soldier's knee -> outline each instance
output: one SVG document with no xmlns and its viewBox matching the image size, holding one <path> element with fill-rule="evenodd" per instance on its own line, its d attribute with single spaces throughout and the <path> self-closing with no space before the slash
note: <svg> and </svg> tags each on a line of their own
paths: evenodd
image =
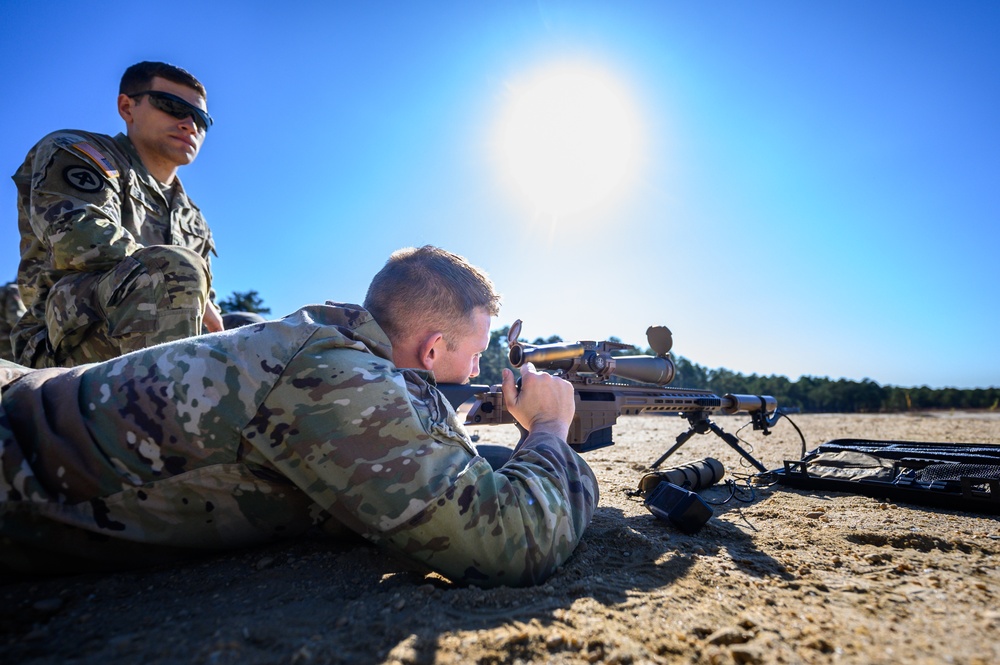
<svg viewBox="0 0 1000 665">
<path fill-rule="evenodd" d="M 209 293 L 211 281 L 208 265 L 201 256 L 192 250 L 179 246 L 156 245 L 140 248 L 130 256 L 143 265 L 146 271 L 153 281 L 167 285 L 167 290 L 176 294 L 183 293 L 198 296 L 203 301 Z"/>
</svg>

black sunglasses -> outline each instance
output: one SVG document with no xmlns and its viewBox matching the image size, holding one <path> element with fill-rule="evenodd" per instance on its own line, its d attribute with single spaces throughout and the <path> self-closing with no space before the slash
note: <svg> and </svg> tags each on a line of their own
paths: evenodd
<svg viewBox="0 0 1000 665">
<path fill-rule="evenodd" d="M 211 116 L 207 112 L 172 94 L 160 91 L 149 90 L 127 95 L 132 98 L 137 98 L 144 95 L 148 96 L 149 101 L 152 106 L 178 119 L 193 117 L 196 124 L 205 133 L 214 122 Z"/>
</svg>

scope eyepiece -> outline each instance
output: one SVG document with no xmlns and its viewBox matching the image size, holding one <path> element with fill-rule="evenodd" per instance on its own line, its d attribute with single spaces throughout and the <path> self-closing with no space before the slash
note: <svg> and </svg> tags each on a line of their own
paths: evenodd
<svg viewBox="0 0 1000 665">
<path fill-rule="evenodd" d="M 582 357 L 586 351 L 582 343 L 567 343 L 563 344 L 532 345 L 516 344 L 511 346 L 508 355 L 511 365 L 518 369 L 524 364 L 530 362 L 540 369 L 561 369 L 568 370 L 572 368 L 576 360 Z"/>
</svg>

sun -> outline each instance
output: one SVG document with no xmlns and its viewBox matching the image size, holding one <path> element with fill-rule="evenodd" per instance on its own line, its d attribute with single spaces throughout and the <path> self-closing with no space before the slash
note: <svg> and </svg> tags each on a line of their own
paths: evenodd
<svg viewBox="0 0 1000 665">
<path fill-rule="evenodd" d="M 510 86 L 508 99 L 499 123 L 498 144 L 504 175 L 520 196 L 537 211 L 561 217 L 592 210 L 618 199 L 633 183 L 639 166 L 641 135 L 639 116 L 629 93 L 610 73 L 596 66 L 577 63 L 559 63 L 540 70 Z"/>
</svg>

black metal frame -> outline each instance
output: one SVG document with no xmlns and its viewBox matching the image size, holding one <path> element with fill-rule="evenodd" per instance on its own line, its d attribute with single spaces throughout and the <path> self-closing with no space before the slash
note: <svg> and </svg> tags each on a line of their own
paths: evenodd
<svg viewBox="0 0 1000 665">
<path fill-rule="evenodd" d="M 954 481 L 923 482 L 915 480 L 911 471 L 935 464 L 959 464 L 1000 465 L 1000 445 L 979 444 L 894 441 L 879 441 L 856 439 L 839 439 L 828 442 L 809 452 L 803 460 L 785 461 L 783 468 L 772 471 L 778 482 L 797 489 L 831 491 L 859 494 L 881 499 L 891 499 L 955 510 L 993 514 L 1000 514 L 1000 480 L 969 475 Z M 823 452 L 836 452 L 846 450 L 861 452 L 892 460 L 896 471 L 892 480 L 868 479 L 852 480 L 820 477 L 808 474 L 808 464 L 810 457 Z"/>
</svg>

